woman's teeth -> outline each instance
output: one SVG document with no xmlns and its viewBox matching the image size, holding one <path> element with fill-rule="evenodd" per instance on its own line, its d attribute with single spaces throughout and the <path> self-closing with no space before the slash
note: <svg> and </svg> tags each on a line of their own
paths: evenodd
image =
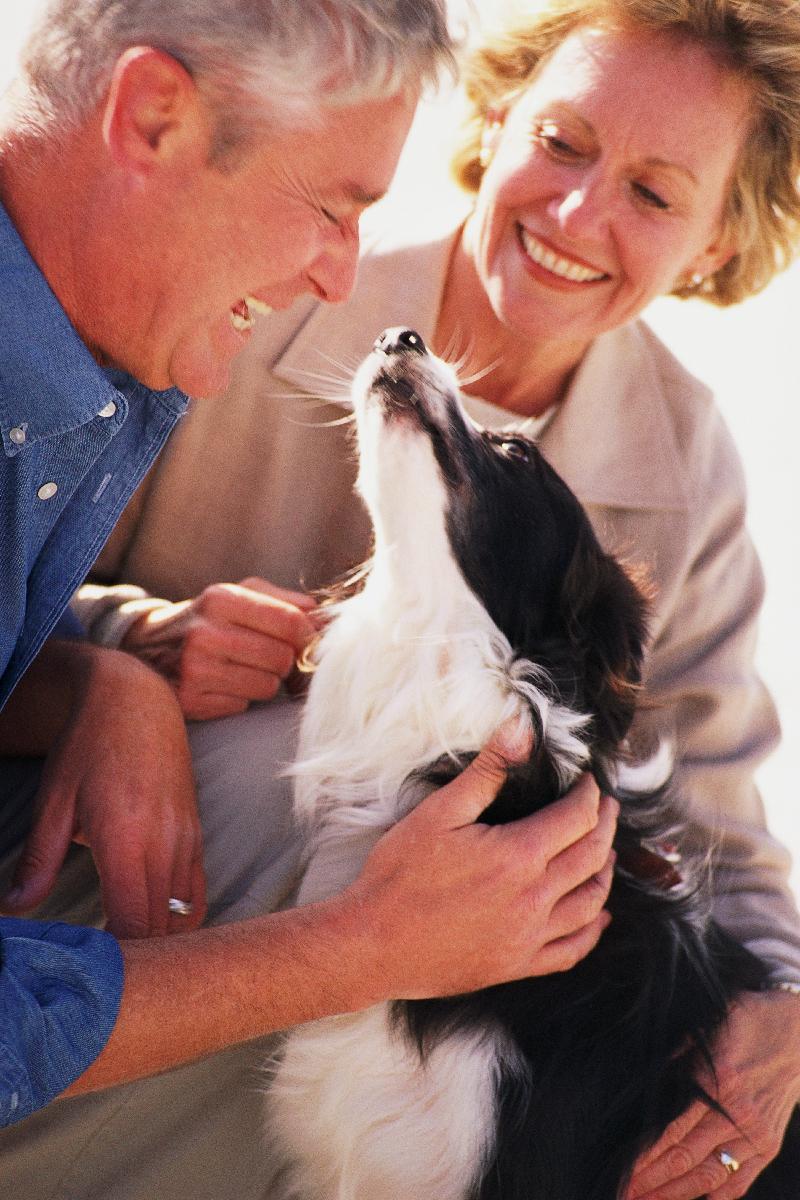
<svg viewBox="0 0 800 1200">
<path fill-rule="evenodd" d="M 522 243 L 529 257 L 536 263 L 559 277 L 576 282 L 591 282 L 606 278 L 606 274 L 602 272 L 597 272 L 557 255 L 538 241 L 524 229 L 520 227 Z"/>
<path fill-rule="evenodd" d="M 247 332 L 252 328 L 254 321 L 254 314 L 261 316 L 268 316 L 273 310 L 269 305 L 253 296 L 247 296 L 246 298 L 237 302 L 231 309 L 229 314 L 232 326 L 238 332 Z"/>
</svg>

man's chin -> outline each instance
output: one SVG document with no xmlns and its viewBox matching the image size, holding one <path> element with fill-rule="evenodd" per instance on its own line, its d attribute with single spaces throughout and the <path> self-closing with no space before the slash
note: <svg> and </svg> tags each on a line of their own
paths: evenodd
<svg viewBox="0 0 800 1200">
<path fill-rule="evenodd" d="M 166 387 L 176 387 L 189 396 L 195 398 L 214 399 L 223 395 L 228 390 L 234 354 L 226 357 L 215 355 L 192 361 L 177 361 L 172 364 Z"/>
</svg>

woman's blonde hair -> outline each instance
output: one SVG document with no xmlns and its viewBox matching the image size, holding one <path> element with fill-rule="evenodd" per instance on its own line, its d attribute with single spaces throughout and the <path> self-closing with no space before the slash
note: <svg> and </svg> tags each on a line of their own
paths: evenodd
<svg viewBox="0 0 800 1200">
<path fill-rule="evenodd" d="M 530 82 L 537 69 L 573 31 L 580 27 L 595 26 L 660 33 L 698 43 L 748 84 L 753 94 L 753 117 L 728 196 L 723 233 L 738 249 L 730 261 L 700 284 L 675 287 L 675 296 L 698 296 L 720 306 L 733 304 L 761 290 L 795 255 L 800 247 L 800 5 L 797 0 L 547 0 L 534 6 L 514 3 L 502 26 L 485 38 L 464 63 L 464 85 L 469 107 L 452 165 L 455 179 L 468 191 L 477 192 L 483 175 L 480 152 L 486 117 L 493 110 L 501 110 Z"/>
</svg>

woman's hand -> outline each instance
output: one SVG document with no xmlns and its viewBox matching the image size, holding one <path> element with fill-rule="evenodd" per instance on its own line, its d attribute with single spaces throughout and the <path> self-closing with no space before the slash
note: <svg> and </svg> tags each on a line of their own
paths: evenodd
<svg viewBox="0 0 800 1200">
<path fill-rule="evenodd" d="M 171 689 L 159 676 L 126 654 L 84 645 L 63 643 L 57 667 L 63 678 L 76 666 L 71 701 L 47 754 L 35 808 L 33 824 L 14 874 L 11 891 L 1 902 L 5 910 L 21 914 L 40 904 L 52 890 L 72 841 L 89 846 L 97 869 L 108 928 L 118 937 L 135 938 L 191 930 L 204 920 L 206 904 L 201 835 L 191 763 L 183 719 Z M 171 915 L 168 901 L 173 897 L 191 904 L 189 915 Z"/>
<path fill-rule="evenodd" d="M 745 994 L 734 1006 L 714 1049 L 716 1082 L 705 1073 L 699 1081 L 730 1115 L 730 1120 L 698 1101 L 669 1126 L 657 1143 L 638 1160 L 625 1200 L 738 1200 L 745 1195 L 757 1176 L 777 1154 L 793 1109 L 800 1099 L 800 997 L 778 991 Z M 734 1173 L 720 1161 L 719 1151 L 725 1152 L 741 1165 Z"/>
<path fill-rule="evenodd" d="M 143 615 L 129 628 L 121 645 L 163 675 L 172 684 L 185 718 L 204 721 L 245 711 L 253 701 L 270 701 L 293 671 L 297 659 L 317 631 L 312 615 L 317 603 L 308 595 L 279 588 L 259 578 L 248 578 L 237 584 L 220 583 L 210 586 L 193 599 L 165 605 Z"/>
</svg>

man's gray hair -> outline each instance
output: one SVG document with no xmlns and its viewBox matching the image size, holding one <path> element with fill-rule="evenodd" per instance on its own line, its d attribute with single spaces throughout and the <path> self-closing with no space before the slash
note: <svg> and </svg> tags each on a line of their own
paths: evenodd
<svg viewBox="0 0 800 1200">
<path fill-rule="evenodd" d="M 139 45 L 156 47 L 172 55 L 187 69 L 216 110 L 218 141 L 229 146 L 237 143 L 264 119 L 294 124 L 311 122 L 321 109 L 392 96 L 406 86 L 423 87 L 435 80 L 442 65 L 453 71 L 453 48 L 447 25 L 445 0 L 49 0 L 22 54 L 23 80 L 17 115 L 29 128 L 47 134 L 79 125 L 94 109 L 108 87 L 116 60 L 128 48 Z"/>
</svg>

